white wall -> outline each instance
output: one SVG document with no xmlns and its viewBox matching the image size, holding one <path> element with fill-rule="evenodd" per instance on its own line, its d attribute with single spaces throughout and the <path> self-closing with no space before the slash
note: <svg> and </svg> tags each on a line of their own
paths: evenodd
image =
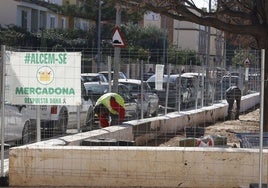
<svg viewBox="0 0 268 188">
<path fill-rule="evenodd" d="M 218 117 L 224 117 L 227 112 L 227 102 L 211 107 L 207 107 L 202 109 L 178 113 L 172 113 L 165 116 L 127 122 L 120 126 L 113 126 L 102 129 L 59 138 L 19 147 L 11 148 L 9 152 L 9 186 L 60 186 L 123 187 L 188 187 L 213 188 L 248 187 L 250 183 L 254 183 L 258 182 L 259 162 L 259 149 L 203 147 L 204 148 L 192 147 L 141 147 L 133 146 L 129 147 L 125 146 L 80 146 L 81 141 L 87 139 L 107 138 L 121 140 L 135 140 L 137 145 L 142 145 L 159 134 L 174 132 L 187 126 L 191 126 L 195 124 L 199 121 L 210 121 L 214 120 Z M 241 112 L 250 108 L 259 103 L 259 94 L 253 94 L 242 98 L 242 105 Z M 263 152 L 263 167 L 267 166 L 268 151 L 266 148 Z M 267 176 L 267 168 L 263 168 L 263 181 Z"/>
</svg>

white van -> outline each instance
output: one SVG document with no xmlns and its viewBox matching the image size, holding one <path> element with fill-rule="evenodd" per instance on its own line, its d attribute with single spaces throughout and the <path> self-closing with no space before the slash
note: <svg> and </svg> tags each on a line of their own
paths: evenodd
<svg viewBox="0 0 268 188">
<path fill-rule="evenodd" d="M 81 106 L 59 105 L 43 105 L 39 106 L 40 108 L 40 112 L 41 128 L 43 132 L 46 132 L 56 134 L 65 134 L 68 128 L 69 129 L 77 129 L 78 125 L 78 121 L 80 117 L 80 126 L 81 130 L 86 130 L 87 128 L 88 122 L 92 121 L 93 115 L 93 105 L 91 100 L 86 95 L 86 93 L 83 82 L 82 84 L 81 82 L 82 90 Z M 31 120 L 34 121 L 36 120 L 36 114 L 37 106 L 31 105 L 27 106 L 30 116 Z M 78 115 L 78 111 L 80 115 L 79 117 Z"/>
</svg>

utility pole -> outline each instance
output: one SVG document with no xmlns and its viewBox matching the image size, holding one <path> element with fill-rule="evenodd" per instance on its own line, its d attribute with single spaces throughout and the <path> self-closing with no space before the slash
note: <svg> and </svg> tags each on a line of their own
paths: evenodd
<svg viewBox="0 0 268 188">
<path fill-rule="evenodd" d="M 211 30 L 210 26 L 207 26 L 207 43 L 206 48 L 207 46 L 206 51 L 206 65 L 208 69 L 210 54 L 210 40 Z M 211 0 L 209 0 L 209 13 L 211 10 Z"/>
<path fill-rule="evenodd" d="M 211 30 L 210 26 L 207 26 L 207 37 L 208 35 L 207 44 L 207 57 L 206 59 L 207 63 L 207 67 L 209 65 L 210 51 L 210 44 Z M 211 0 L 209 0 L 209 12 L 211 12 Z"/>
<path fill-rule="evenodd" d="M 121 51 L 120 47 L 116 47 L 115 45 L 114 56 L 114 68 L 113 85 L 113 92 L 118 93 L 118 82 L 120 66 L 120 55 Z M 121 23 L 121 7 L 117 2 L 116 4 L 116 26 L 120 27 Z"/>
<path fill-rule="evenodd" d="M 210 61 L 209 63 L 210 55 L 210 44 L 211 30 L 210 26 L 207 26 L 207 38 L 206 53 L 206 75 L 208 84 L 207 82 L 205 86 L 206 90 L 204 91 L 208 91 L 208 86 L 211 81 L 210 75 L 209 73 L 209 69 Z M 209 0 L 209 10 L 207 11 L 211 12 L 211 0 Z M 207 99 L 206 99 L 204 100 L 209 100 Z M 203 107 L 203 104 L 202 105 Z"/>
<path fill-rule="evenodd" d="M 101 8 L 102 2 L 103 1 L 99 0 L 98 13 L 98 33 L 97 48 L 98 52 L 97 53 L 97 72 L 101 71 L 100 70 L 101 56 L 100 52 L 101 54 L 101 49 L 100 51 L 101 47 Z"/>
<path fill-rule="evenodd" d="M 166 35 L 167 32 L 166 31 L 167 27 L 166 24 L 167 26 L 166 21 L 166 16 L 164 16 L 164 24 L 163 22 L 164 26 L 164 31 L 163 46 L 163 66 L 164 64 L 167 70 L 166 57 L 166 39 L 167 33 Z"/>
</svg>

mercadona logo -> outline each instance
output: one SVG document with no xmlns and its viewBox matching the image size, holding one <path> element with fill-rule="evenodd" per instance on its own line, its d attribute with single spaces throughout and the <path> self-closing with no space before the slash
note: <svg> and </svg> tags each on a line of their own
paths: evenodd
<svg viewBox="0 0 268 188">
<path fill-rule="evenodd" d="M 44 85 L 47 85 L 51 83 L 52 81 L 53 83 L 54 77 L 54 72 L 52 68 L 48 66 L 44 66 L 40 67 L 37 71 L 36 75 L 38 82 Z"/>
</svg>

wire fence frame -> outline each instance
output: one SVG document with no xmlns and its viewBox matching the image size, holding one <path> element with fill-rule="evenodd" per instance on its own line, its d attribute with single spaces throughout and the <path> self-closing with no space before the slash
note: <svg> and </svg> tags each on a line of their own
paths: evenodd
<svg viewBox="0 0 268 188">
<path fill-rule="evenodd" d="M 195 67 L 191 65 L 184 66 L 185 67 L 187 67 L 186 70 L 190 70 L 190 66 L 191 66 L 191 69 L 197 70 L 198 73 L 202 72 L 199 70 L 203 70 L 207 68 L 200 67 L 202 68 L 198 67 Z M 242 73 L 240 72 L 245 72 L 245 69 L 240 67 L 240 68 L 232 70 L 233 72 L 237 72 L 235 71 Z M 256 91 L 260 91 L 259 88 L 260 90 L 259 84 L 261 83 L 256 83 L 259 85 L 255 87 L 254 82 L 252 88 L 256 88 Z M 121 66 L 123 70 L 125 69 L 128 70 L 131 68 L 124 68 L 130 66 L 130 64 L 126 64 L 126 66 Z M 254 71 L 256 72 L 252 71 L 257 74 L 261 71 L 260 70 L 259 68 L 255 69 L 252 70 L 256 70 Z M 218 76 L 217 75 L 217 73 L 207 71 L 210 73 L 216 75 L 215 80 Z M 141 70 L 145 70 L 140 67 L 139 66 L 140 70 L 138 71 L 137 71 L 138 73 L 142 71 Z M 156 64 L 149 64 L 146 66 L 151 67 L 149 66 L 153 66 Z M 140 78 L 140 77 L 142 74 L 138 76 L 136 74 L 135 78 Z M 218 80 L 217 81 L 212 84 L 217 84 Z M 254 80 L 254 81 L 258 82 L 261 80 Z M 212 70 L 214 70 L 217 68 L 212 68 Z M 181 68 L 181 66 L 179 70 L 183 69 Z M 4 166 L 1 163 L 2 167 Z M 1 156 L 2 158 L 2 154 L 1 152 Z M 1 162 L 3 161 L 5 160 L 1 160 Z M 229 76 L 231 75 L 226 74 Z M 137 64 L 137 63 L 138 62 L 134 63 Z M 87 66 L 89 65 L 84 65 Z M 140 65 L 135 65 L 138 66 Z M 223 73 L 218 73 L 221 74 Z M 258 76 L 257 78 L 259 79 Z M 2 150 L 2 145 L 1 148 Z M 241 76 L 240 74 L 239 76 Z M 242 84 L 244 84 L 243 82 Z M 216 101 L 218 101 L 217 99 Z M 2 174 L 2 171 L 1 172 Z"/>
<path fill-rule="evenodd" d="M 190 102 L 195 104 L 195 108 L 203 107 L 205 100 L 206 105 L 219 102 L 224 99 L 225 91 L 235 78 L 239 80 L 235 80 L 242 90 L 243 95 L 244 95 L 252 91 L 260 91 L 260 67 L 259 63 L 255 62 L 251 68 L 245 66 L 233 67 L 228 67 L 228 71 L 225 67 L 211 67 L 201 64 L 201 66 L 191 64 L 191 60 L 189 65 L 169 64 L 164 65 L 164 73 L 169 75 L 178 74 L 182 72 L 194 72 L 198 79 L 197 79 L 199 83 L 193 88 L 188 89 L 194 94 Z M 145 80 L 149 77 L 145 77 L 147 70 L 151 68 L 155 69 L 156 63 L 141 60 L 137 59 L 136 62 L 130 62 L 137 57 L 136 53 L 132 58 L 133 53 L 128 53 L 125 51 L 123 56 L 128 58 L 121 58 L 123 63 L 120 63 L 120 69 L 126 74 L 128 78 L 141 79 Z M 91 70 L 87 72 L 94 72 L 94 70 L 97 66 L 96 57 L 97 52 L 96 49 L 63 49 L 66 51 L 82 51 L 82 68 L 81 73 L 86 72 L 86 70 Z M 172 110 L 180 110 L 180 107 L 181 99 L 178 99 L 178 95 L 181 95 L 181 90 L 176 89 L 170 91 L 176 94 L 172 97 L 169 97 L 169 93 L 166 94 L 162 101 L 161 106 L 167 109 L 169 107 L 168 101 L 175 104 Z M 108 66 L 108 55 L 113 55 L 112 49 L 103 49 L 102 58 L 103 63 L 101 67 L 102 70 L 107 70 Z M 32 51 L 39 50 L 41 49 L 7 47 L 8 50 L 21 51 Z M 205 91 L 211 89 L 210 98 L 206 98 L 208 94 L 204 97 L 204 91 L 201 92 L 197 98 L 197 90 L 205 88 Z M 255 52 L 256 56 L 254 61 L 257 61 L 259 56 L 257 52 Z M 47 51 L 56 51 L 61 49 L 51 49 Z M 157 54 L 159 50 L 152 50 Z M 177 84 L 176 88 L 180 88 Z M 168 88 L 166 92 L 170 92 Z M 90 64 L 88 61 L 90 58 Z M 202 96 L 203 98 L 199 101 Z"/>
</svg>

